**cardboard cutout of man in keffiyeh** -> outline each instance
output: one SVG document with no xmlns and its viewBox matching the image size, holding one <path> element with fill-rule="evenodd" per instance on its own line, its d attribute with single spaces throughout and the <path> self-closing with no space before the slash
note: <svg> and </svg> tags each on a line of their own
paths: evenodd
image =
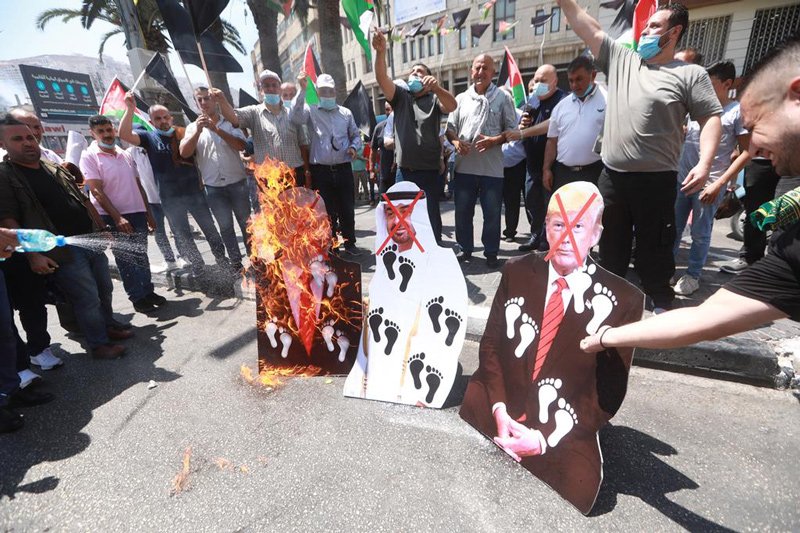
<svg viewBox="0 0 800 533">
<path fill-rule="evenodd" d="M 401 182 L 391 187 L 376 210 L 376 271 L 369 287 L 369 309 L 366 316 L 356 362 L 346 381 L 344 391 L 345 396 L 440 408 L 449 394 L 458 369 L 458 359 L 466 333 L 467 307 L 466 284 L 457 260 L 451 250 L 437 246 L 430 224 L 426 202 L 438 200 L 424 198 L 424 192 L 411 182 Z"/>
<path fill-rule="evenodd" d="M 317 367 L 322 374 L 347 374 L 354 362 L 362 318 L 359 264 L 346 261 L 328 253 L 331 243 L 330 224 L 322 198 L 314 191 L 300 187 L 285 190 L 272 196 L 261 194 L 262 211 L 253 217 L 250 227 L 255 257 L 252 261 L 256 275 L 259 370 L 271 367 Z"/>
<path fill-rule="evenodd" d="M 470 380 L 460 413 L 463 418 L 585 514 L 592 510 L 602 479 L 602 460 L 597 433 L 618 410 L 625 395 L 633 350 L 629 348 L 609 349 L 589 355 L 580 350 L 580 340 L 605 325 L 618 326 L 639 320 L 643 312 L 644 296 L 635 286 L 603 269 L 589 257 L 589 251 L 599 240 L 602 230 L 603 201 L 597 188 L 587 181 L 564 185 L 554 193 L 547 210 L 546 231 L 551 248 L 548 254 L 531 254 L 509 261 L 504 267 L 479 350 L 479 367 Z"/>
</svg>

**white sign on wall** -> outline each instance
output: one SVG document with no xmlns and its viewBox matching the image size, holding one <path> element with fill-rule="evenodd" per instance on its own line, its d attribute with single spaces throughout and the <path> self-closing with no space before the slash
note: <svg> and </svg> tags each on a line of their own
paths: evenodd
<svg viewBox="0 0 800 533">
<path fill-rule="evenodd" d="M 393 4 L 393 25 L 399 25 L 432 14 L 446 10 L 446 0 L 396 0 Z"/>
</svg>

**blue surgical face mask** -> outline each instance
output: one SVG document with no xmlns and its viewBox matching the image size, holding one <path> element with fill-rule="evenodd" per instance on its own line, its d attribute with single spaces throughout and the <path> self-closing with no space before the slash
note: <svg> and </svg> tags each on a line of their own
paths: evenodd
<svg viewBox="0 0 800 533">
<path fill-rule="evenodd" d="M 335 109 L 337 105 L 335 97 L 319 97 L 319 107 L 327 110 L 331 110 Z"/>
<path fill-rule="evenodd" d="M 292 100 L 290 99 L 286 100 L 283 100 L 283 105 L 288 109 L 290 109 L 292 106 Z"/>
<path fill-rule="evenodd" d="M 533 93 L 536 97 L 540 97 L 544 96 L 550 92 L 549 84 L 541 82 L 536 82 L 533 89 Z"/>
<path fill-rule="evenodd" d="M 263 100 L 266 105 L 270 105 L 272 106 L 277 105 L 281 103 L 281 99 L 279 94 L 265 93 L 263 97 Z"/>
<path fill-rule="evenodd" d="M 102 148 L 109 149 L 114 149 L 116 146 L 116 144 L 114 143 L 107 144 L 99 140 L 97 140 L 98 145 Z"/>
<path fill-rule="evenodd" d="M 594 83 L 590 83 L 586 90 L 580 95 L 575 95 L 578 96 L 580 98 L 584 98 L 588 95 L 590 94 L 594 87 Z"/>
<path fill-rule="evenodd" d="M 637 47 L 637 51 L 642 58 L 646 61 L 658 55 L 662 49 L 659 43 L 662 36 L 660 35 L 649 35 L 640 37 L 640 40 Z"/>
<path fill-rule="evenodd" d="M 423 85 L 421 79 L 415 76 L 410 76 L 407 83 L 408 89 L 411 93 L 418 93 L 423 89 Z"/>
<path fill-rule="evenodd" d="M 159 133 L 166 136 L 171 136 L 174 134 L 175 130 L 174 126 L 172 126 L 167 130 L 159 130 Z"/>
</svg>

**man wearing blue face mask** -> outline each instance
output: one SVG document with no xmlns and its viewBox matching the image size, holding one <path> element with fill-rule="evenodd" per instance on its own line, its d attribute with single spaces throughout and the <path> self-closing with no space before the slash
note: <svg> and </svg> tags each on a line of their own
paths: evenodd
<svg viewBox="0 0 800 533">
<path fill-rule="evenodd" d="M 407 89 L 394 83 L 387 74 L 386 57 L 386 37 L 380 32 L 375 32 L 372 43 L 375 50 L 375 75 L 386 99 L 394 110 L 394 127 L 395 153 L 397 165 L 397 181 L 411 181 L 423 190 L 428 200 L 427 207 L 432 229 L 437 242 L 441 244 L 441 217 L 438 199 L 440 195 L 439 177 L 443 171 L 442 144 L 439 135 L 442 115 L 455 111 L 457 104 L 452 94 L 440 86 L 428 67 L 421 63 L 413 65 L 407 83 Z"/>
<path fill-rule="evenodd" d="M 546 239 L 543 227 L 548 199 L 548 192 L 544 189 L 542 171 L 547 138 L 546 134 L 552 111 L 567 93 L 559 88 L 557 72 L 553 65 L 545 64 L 538 68 L 529 84 L 529 89 L 532 99 L 531 109 L 523 116 L 521 136 L 524 140 L 528 173 L 525 186 L 525 202 L 526 210 L 531 226 L 531 239 L 518 248 L 522 251 L 546 249 Z"/>
<path fill-rule="evenodd" d="M 306 103 L 306 89 L 308 81 L 305 72 L 301 71 L 297 78 L 300 89 L 290 114 L 291 121 L 298 127 L 305 125 L 310 135 L 310 155 L 312 187 L 320 193 L 330 217 L 334 236 L 339 229 L 345 241 L 344 246 L 346 252 L 354 255 L 360 253 L 356 246 L 354 214 L 354 181 L 351 163 L 362 146 L 361 134 L 349 109 L 336 105 L 335 84 L 332 76 L 323 73 L 318 76 L 315 84 L 320 104 L 310 105 Z"/>
<path fill-rule="evenodd" d="M 656 313 L 671 308 L 675 293 L 669 283 L 675 269 L 672 247 L 675 239 L 675 210 L 677 169 L 684 137 L 683 126 L 687 114 L 700 125 L 699 160 L 681 183 L 681 191 L 688 195 L 700 190 L 706 183 L 721 136 L 721 108 L 708 75 L 702 67 L 674 60 L 676 46 L 688 26 L 688 11 L 681 4 L 671 3 L 658 9 L 648 20 L 639 38 L 638 53 L 614 41 L 602 29 L 599 23 L 573 0 L 556 0 L 576 34 L 588 45 L 608 80 L 608 100 L 604 124 L 601 155 L 605 167 L 597 183 L 605 202 L 603 222 L 605 229 L 599 245 L 601 266 L 620 276 L 625 277 L 632 254 L 632 239 L 636 239 L 635 267 Z"/>
<path fill-rule="evenodd" d="M 308 146 L 308 141 L 301 128 L 290 121 L 288 108 L 283 104 L 281 79 L 277 73 L 265 69 L 259 76 L 259 83 L 263 104 L 260 104 L 234 109 L 219 89 L 211 89 L 210 93 L 219 105 L 221 114 L 234 126 L 248 129 L 253 137 L 254 159 L 257 165 L 262 164 L 267 157 L 281 161 L 294 170 L 298 185 L 311 186 L 311 175 L 307 152 L 303 149 Z"/>
</svg>

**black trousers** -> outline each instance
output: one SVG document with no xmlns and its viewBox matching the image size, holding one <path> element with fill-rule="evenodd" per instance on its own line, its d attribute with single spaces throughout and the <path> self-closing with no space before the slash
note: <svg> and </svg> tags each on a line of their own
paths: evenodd
<svg viewBox="0 0 800 533">
<path fill-rule="evenodd" d="M 677 191 L 677 172 L 622 173 L 606 168 L 600 174 L 598 186 L 605 204 L 603 219 L 604 230 L 601 237 L 599 249 L 601 266 L 620 277 L 625 277 L 632 255 L 632 240 L 635 235 L 636 243 L 634 267 L 641 280 L 644 290 L 652 299 L 655 307 L 669 308 L 675 295 L 669 283 L 675 271 L 674 255 L 672 251 L 675 239 L 675 215 L 674 208 Z"/>
<path fill-rule="evenodd" d="M 523 160 L 515 166 L 504 168 L 503 197 L 503 201 L 505 213 L 505 227 L 503 234 L 507 237 L 513 238 L 516 234 L 519 221 L 520 209 L 520 203 L 525 191 L 525 182 L 527 169 L 525 160 Z"/>
<path fill-rule="evenodd" d="M 13 308 L 19 312 L 20 322 L 25 332 L 27 349 L 27 353 L 18 353 L 17 364 L 18 371 L 29 368 L 28 356 L 32 357 L 37 355 L 50 346 L 51 340 L 47 330 L 46 285 L 45 277 L 34 273 L 31 269 L 28 262 L 21 253 L 15 253 L 2 264 L 8 291 L 8 297 Z"/>
<path fill-rule="evenodd" d="M 766 233 L 762 232 L 749 223 L 749 216 L 763 204 L 775 198 L 776 190 L 780 176 L 776 173 L 769 160 L 752 160 L 745 169 L 745 195 L 743 202 L 748 220 L 744 224 L 744 241 L 739 253 L 740 258 L 750 264 L 764 257 L 767 241 Z"/>
<path fill-rule="evenodd" d="M 569 167 L 558 162 L 555 163 L 552 170 L 553 174 L 553 179 L 552 192 L 566 184 L 579 181 L 587 181 L 597 185 L 600 174 L 604 167 L 602 161 L 597 161 L 596 163 L 582 167 L 578 170 L 573 167 Z"/>
<path fill-rule="evenodd" d="M 537 166 L 528 164 L 528 174 L 526 178 L 525 189 L 525 205 L 527 216 L 531 226 L 531 237 L 538 236 L 545 238 L 543 228 L 547 205 L 550 194 L 543 186 L 542 173 L 541 165 Z"/>
<path fill-rule="evenodd" d="M 321 196 L 325 204 L 331 223 L 333 234 L 340 230 L 348 246 L 355 245 L 354 198 L 354 185 L 352 169 L 350 162 L 336 165 L 311 165 L 312 179 L 312 186 Z"/>
</svg>

